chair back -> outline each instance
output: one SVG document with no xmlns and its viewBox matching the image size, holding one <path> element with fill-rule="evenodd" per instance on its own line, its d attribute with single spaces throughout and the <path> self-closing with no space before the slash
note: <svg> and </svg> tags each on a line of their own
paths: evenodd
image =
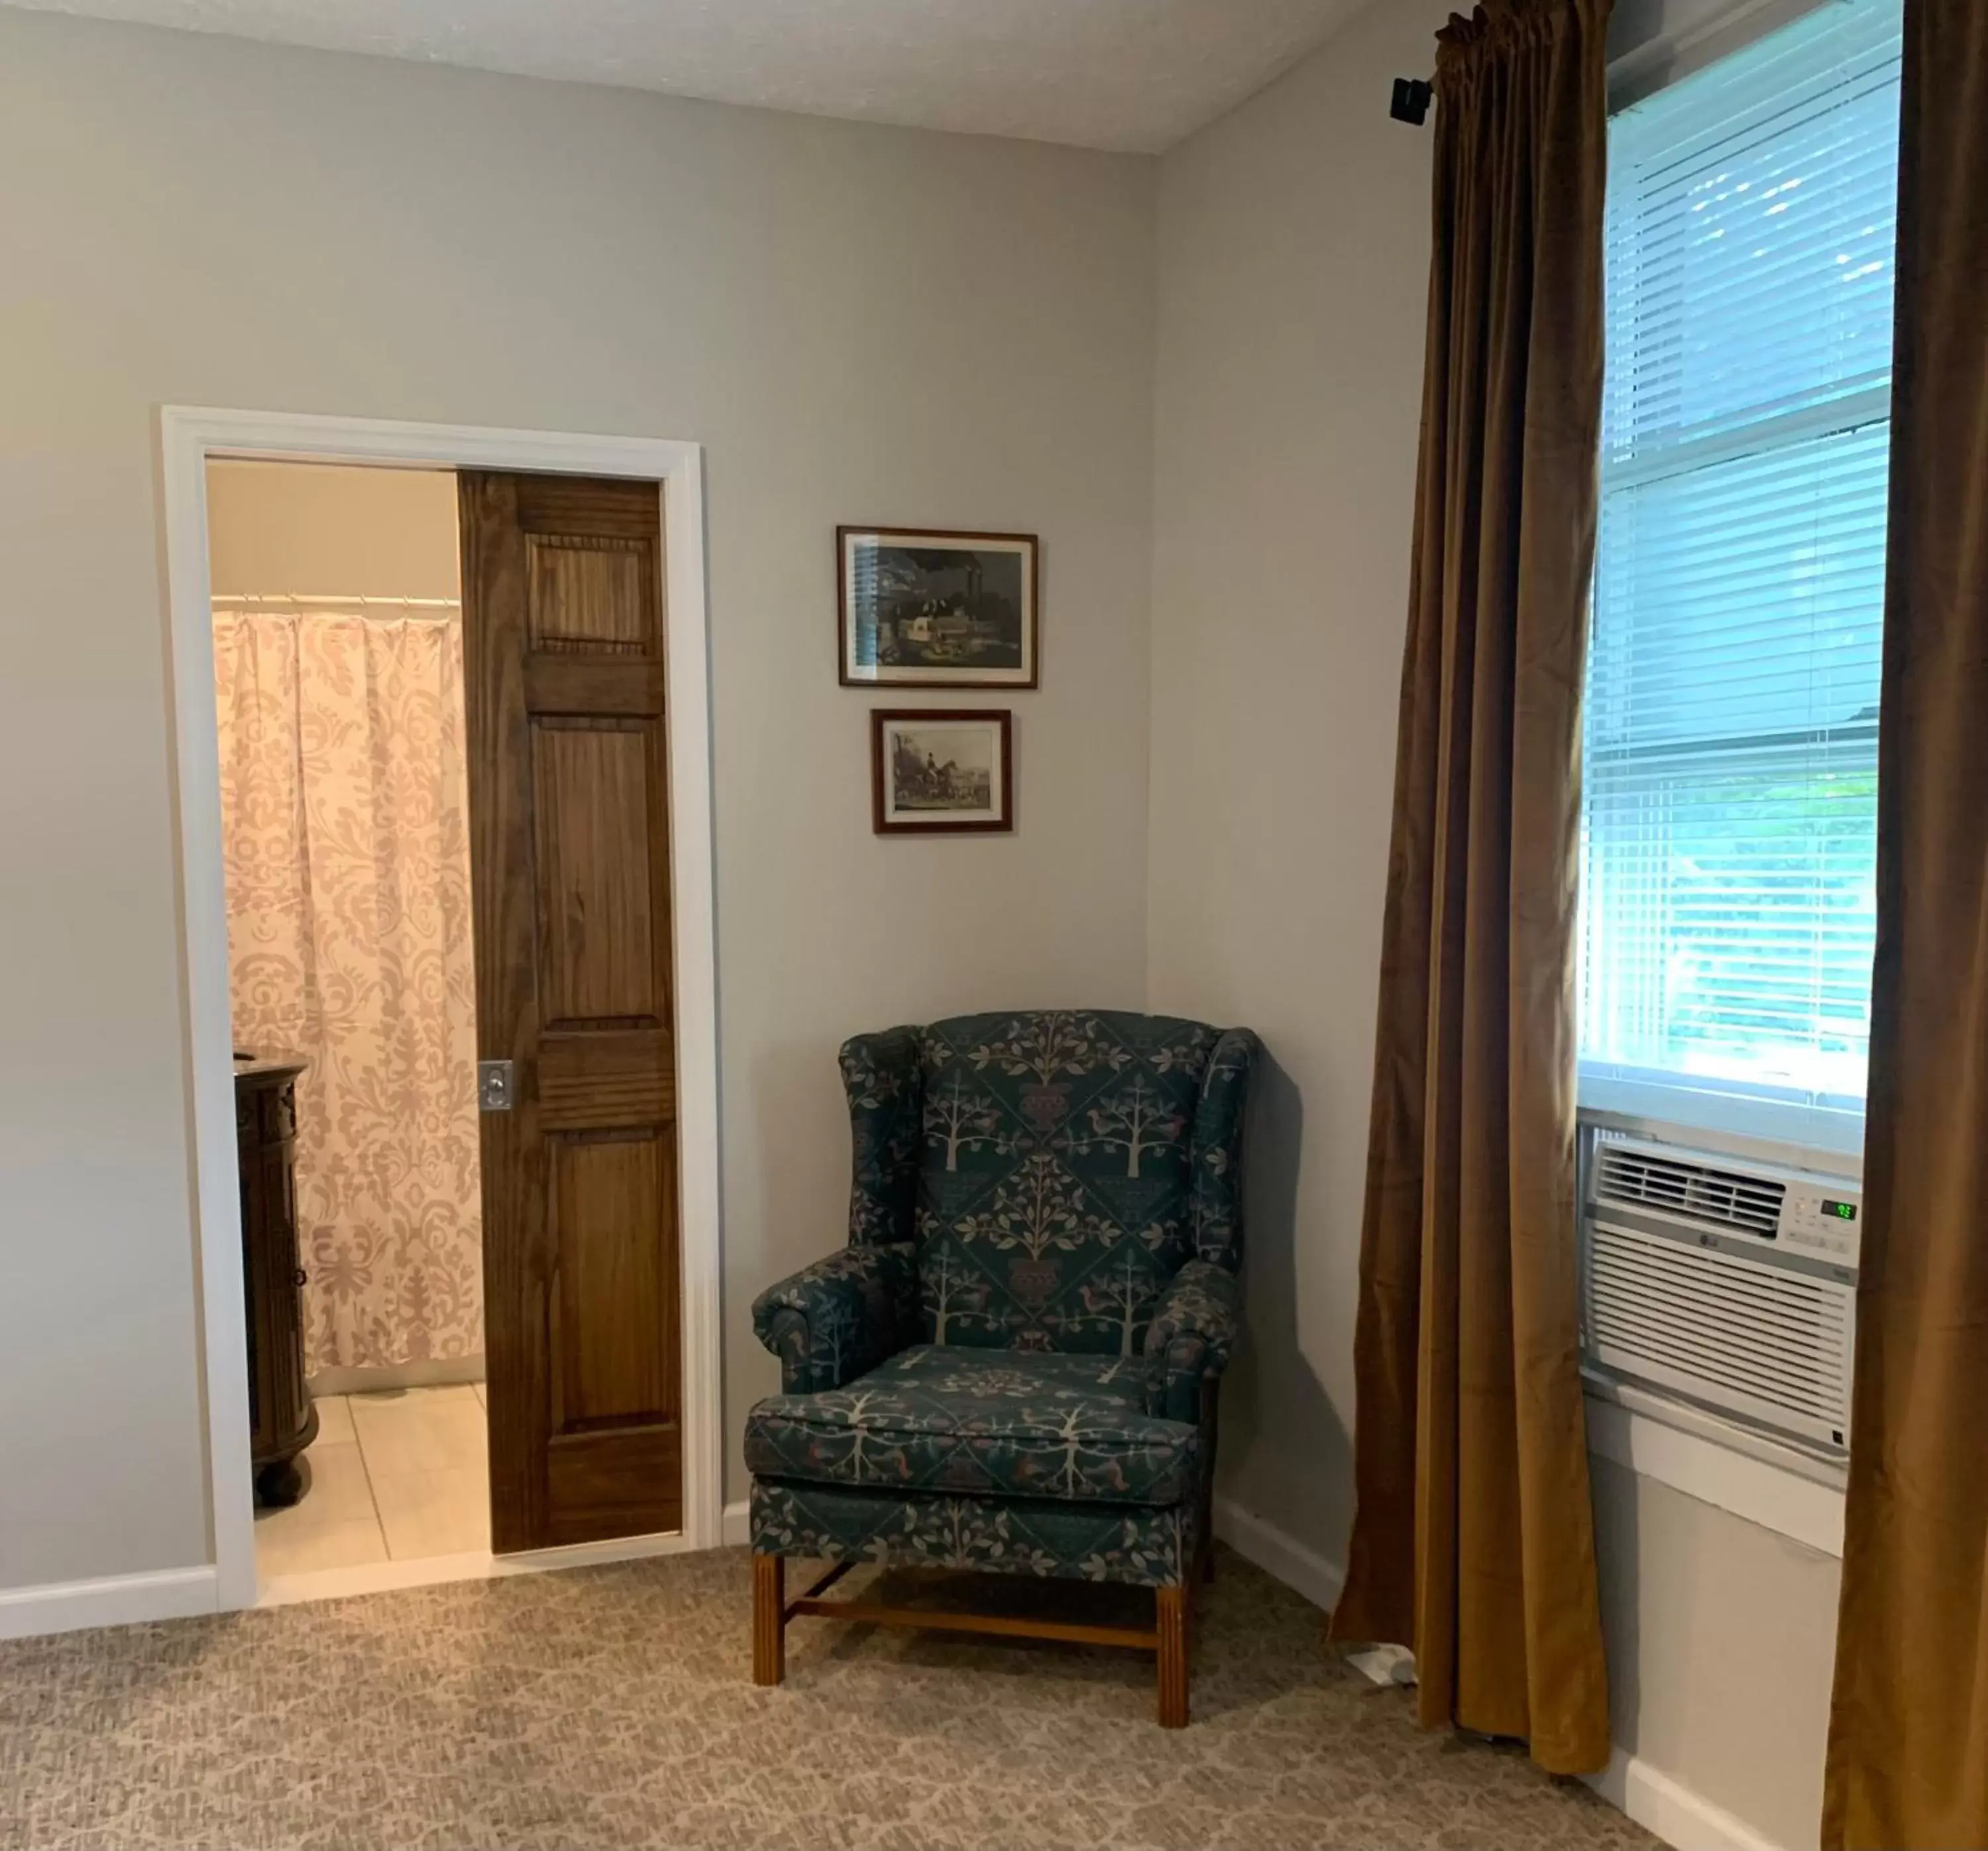
<svg viewBox="0 0 1988 1851">
<path fill-rule="evenodd" d="M 1138 1355 L 1159 1295 L 1188 1259 L 1198 1255 L 1234 1269 L 1240 1261 L 1240 1224 L 1236 1206 L 1242 1110 L 1255 1038 L 1191 1021 L 1121 1012 L 1080 1011 L 975 1015 L 857 1039 L 843 1051 L 857 1149 L 851 1239 L 918 1241 L 923 1341 L 951 1345 Z"/>
</svg>

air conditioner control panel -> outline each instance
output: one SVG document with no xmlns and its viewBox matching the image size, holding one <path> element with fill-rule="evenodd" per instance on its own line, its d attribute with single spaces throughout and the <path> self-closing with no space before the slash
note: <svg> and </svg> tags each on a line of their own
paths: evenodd
<svg viewBox="0 0 1988 1851">
<path fill-rule="evenodd" d="M 1783 1200 L 1777 1239 L 1783 1248 L 1810 1252 L 1839 1264 L 1854 1268 L 1858 1263 L 1863 1211 L 1860 1195 L 1846 1185 L 1831 1194 L 1827 1187 L 1798 1185 L 1789 1187 Z"/>
</svg>

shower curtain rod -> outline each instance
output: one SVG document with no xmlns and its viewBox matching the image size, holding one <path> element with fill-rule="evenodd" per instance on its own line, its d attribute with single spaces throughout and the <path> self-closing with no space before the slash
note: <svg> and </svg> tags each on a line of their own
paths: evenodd
<svg viewBox="0 0 1988 1851">
<path fill-rule="evenodd" d="M 238 606 L 268 604 L 320 606 L 334 606 L 454 612 L 461 610 L 460 599 L 446 599 L 331 594 L 265 593 L 262 594 L 215 594 L 211 601 L 216 605 Z"/>
</svg>

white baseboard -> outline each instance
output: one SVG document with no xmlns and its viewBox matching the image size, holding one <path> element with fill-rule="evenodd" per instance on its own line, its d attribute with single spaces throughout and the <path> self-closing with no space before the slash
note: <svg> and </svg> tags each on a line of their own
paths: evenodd
<svg viewBox="0 0 1988 1851">
<path fill-rule="evenodd" d="M 216 1568 L 207 1565 L 192 1568 L 26 1587 L 0 1592 L 0 1640 L 76 1630 L 177 1619 L 215 1613 L 219 1603 Z"/>
<path fill-rule="evenodd" d="M 307 1377 L 306 1388 L 312 1399 L 483 1382 L 486 1378 L 485 1357 L 481 1353 L 462 1357 L 424 1360 L 378 1367 L 332 1366 Z"/>
<path fill-rule="evenodd" d="M 1215 1535 L 1256 1566 L 1328 1613 L 1336 1603 L 1344 1584 L 1344 1572 L 1341 1566 L 1300 1542 L 1270 1521 L 1246 1508 L 1232 1498 L 1218 1493 L 1214 1501 Z"/>
<path fill-rule="evenodd" d="M 749 1505 L 743 1500 L 725 1505 L 722 1510 L 721 1535 L 723 1546 L 745 1546 L 749 1541 Z"/>
<path fill-rule="evenodd" d="M 1617 1747 L 1605 1771 L 1587 1778 L 1587 1785 L 1636 1822 L 1681 1851 L 1783 1851 L 1777 1843 L 1652 1765 Z"/>
</svg>

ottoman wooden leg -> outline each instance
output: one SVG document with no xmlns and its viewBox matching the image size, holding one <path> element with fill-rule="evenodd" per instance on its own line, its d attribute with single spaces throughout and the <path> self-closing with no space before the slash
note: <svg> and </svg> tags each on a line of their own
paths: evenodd
<svg viewBox="0 0 1988 1851">
<path fill-rule="evenodd" d="M 1167 1728 L 1185 1728 L 1189 1720 L 1188 1652 L 1188 1588 L 1174 1586 L 1156 1589 L 1156 1626 L 1158 1639 L 1158 1704 L 1159 1726 Z"/>
<path fill-rule="evenodd" d="M 773 1686 L 782 1683 L 784 1672 L 784 1559 L 777 1555 L 755 1553 L 752 1557 L 753 1583 L 752 1657 L 753 1680 L 757 1686 Z"/>
</svg>

